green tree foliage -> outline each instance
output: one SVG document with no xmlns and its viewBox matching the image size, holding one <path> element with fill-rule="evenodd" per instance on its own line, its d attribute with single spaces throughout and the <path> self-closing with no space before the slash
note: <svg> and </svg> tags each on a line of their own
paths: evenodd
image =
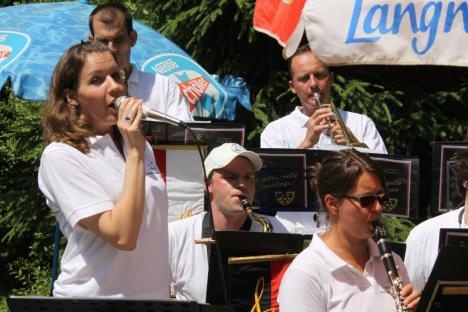
<svg viewBox="0 0 468 312">
<path fill-rule="evenodd" d="M 0 294 L 9 293 L 13 290 L 18 294 L 26 293 L 47 294 L 50 283 L 49 279 L 52 250 L 52 237 L 54 221 L 37 186 L 37 173 L 39 158 L 43 148 L 40 126 L 40 113 L 44 104 L 23 101 L 13 96 L 10 88 L 7 84 L 0 93 L 0 246 Z"/>
<path fill-rule="evenodd" d="M 140 8 L 134 11 L 135 17 L 147 23 L 177 43 L 197 60 L 210 73 L 239 75 L 245 79 L 252 92 L 253 116 L 240 114 L 241 118 L 246 118 L 249 132 L 248 144 L 254 146 L 258 144 L 258 136 L 266 124 L 290 111 L 297 102 L 293 95 L 287 91 L 288 76 L 286 62 L 281 56 L 281 48 L 273 39 L 252 29 L 255 0 L 242 0 L 230 1 L 208 0 L 195 1 L 185 0 L 174 0 L 149 2 L 141 0 L 132 1 L 132 6 Z M 340 107 L 369 115 L 376 123 L 386 142 L 388 148 L 392 153 L 417 156 L 421 145 L 427 145 L 436 140 L 462 140 L 466 132 L 467 108 L 467 95 L 466 88 L 468 77 L 467 70 L 451 70 L 436 66 L 414 69 L 416 67 L 368 67 L 353 67 L 346 70 L 339 69 L 334 90 L 334 98 Z M 362 72 L 367 72 L 367 76 L 363 77 Z M 427 88 L 428 84 L 434 88 Z"/>
</svg>

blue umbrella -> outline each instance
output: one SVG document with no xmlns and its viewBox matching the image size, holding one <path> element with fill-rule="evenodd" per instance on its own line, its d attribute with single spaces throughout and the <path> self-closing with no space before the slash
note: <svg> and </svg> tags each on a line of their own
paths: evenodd
<svg viewBox="0 0 468 312">
<path fill-rule="evenodd" d="M 51 74 L 58 60 L 67 48 L 89 38 L 88 17 L 94 6 L 79 2 L 57 2 L 55 3 L 39 3 L 5 7 L 0 8 L 0 87 L 10 76 L 15 96 L 29 100 L 42 101 L 46 100 Z M 153 29 L 135 21 L 133 26 L 138 33 L 138 41 L 131 54 L 131 61 L 143 71 L 156 72 L 170 77 L 178 83 L 181 91 L 186 98 L 194 115 L 199 116 L 233 120 L 235 116 L 235 106 L 237 102 L 251 111 L 249 93 L 242 78 L 231 77 L 222 81 L 228 81 L 228 85 L 222 86 L 215 77 L 210 75 L 185 52 L 175 44 Z"/>
</svg>

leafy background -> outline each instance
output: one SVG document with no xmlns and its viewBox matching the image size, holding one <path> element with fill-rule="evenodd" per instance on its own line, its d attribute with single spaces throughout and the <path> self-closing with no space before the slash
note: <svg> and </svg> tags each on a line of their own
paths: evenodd
<svg viewBox="0 0 468 312">
<path fill-rule="evenodd" d="M 403 241 L 414 224 L 430 216 L 432 141 L 459 141 L 467 138 L 468 103 L 468 71 L 464 68 L 456 68 L 437 66 L 351 66 L 332 69 L 336 72 L 336 83 L 333 88 L 334 98 L 339 107 L 368 115 L 374 120 L 391 154 L 420 157 L 420 195 L 419 218 L 407 220 L 386 217 L 385 224 L 392 240 Z M 246 123 L 248 135 L 246 145 L 254 147 L 259 145 L 259 135 L 267 124 L 291 111 L 298 101 L 287 89 L 288 76 L 286 63 L 281 56 L 281 47 L 271 38 L 253 30 L 252 23 L 255 0 L 179 0 L 151 1 L 137 0 L 133 1 L 118 1 L 129 8 L 136 19 L 158 30 L 183 48 L 209 72 L 221 75 L 230 74 L 243 77 L 250 88 L 253 113 L 239 108 L 237 121 Z M 0 311 L 7 311 L 4 297 L 10 294 L 24 295 L 28 294 L 49 295 L 50 274 L 54 221 L 37 186 L 37 171 L 40 155 L 44 146 L 40 134 L 40 116 L 43 103 L 25 102 L 13 96 L 7 84 L 0 92 Z M 0 0 L 0 6 L 44 1 L 14 1 Z M 99 4 L 105 1 L 91 1 L 92 4 Z"/>
</svg>

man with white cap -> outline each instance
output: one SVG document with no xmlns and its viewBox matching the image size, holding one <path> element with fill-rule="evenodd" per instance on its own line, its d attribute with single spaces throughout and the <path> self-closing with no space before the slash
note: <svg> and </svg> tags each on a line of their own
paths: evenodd
<svg viewBox="0 0 468 312">
<path fill-rule="evenodd" d="M 246 149 L 236 143 L 226 143 L 213 149 L 206 158 L 204 162 L 207 176 L 207 187 L 214 226 L 215 230 L 242 230 L 259 232 L 263 230 L 260 225 L 251 222 L 240 202 L 245 197 L 251 205 L 255 194 L 255 174 L 262 166 L 261 158 L 255 153 Z M 213 229 L 208 211 L 185 219 L 169 223 L 169 262 L 173 289 L 178 300 L 192 300 L 202 303 L 206 303 L 206 295 L 208 271 L 208 253 L 206 244 L 196 244 L 195 240 L 210 237 Z M 268 218 L 276 232 L 286 232 L 284 228 L 272 218 Z"/>
</svg>

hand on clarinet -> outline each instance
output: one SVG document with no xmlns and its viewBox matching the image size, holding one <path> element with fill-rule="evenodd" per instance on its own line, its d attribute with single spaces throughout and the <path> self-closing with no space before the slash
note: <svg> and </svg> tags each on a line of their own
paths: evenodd
<svg viewBox="0 0 468 312">
<path fill-rule="evenodd" d="M 400 297 L 404 300 L 403 301 L 406 307 L 413 311 L 415 311 L 420 300 L 420 293 L 417 291 L 413 289 L 413 285 L 411 284 L 407 284 L 401 289 L 400 293 Z"/>
</svg>

